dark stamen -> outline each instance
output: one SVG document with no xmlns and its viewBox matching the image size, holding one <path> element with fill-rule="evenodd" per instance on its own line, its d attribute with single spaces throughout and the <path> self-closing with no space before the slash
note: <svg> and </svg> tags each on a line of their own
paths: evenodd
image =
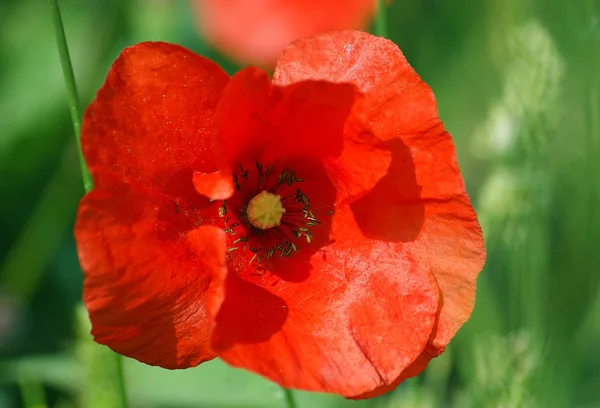
<svg viewBox="0 0 600 408">
<path fill-rule="evenodd" d="M 239 165 L 240 169 L 240 176 L 246 180 L 248 180 L 249 169 L 244 169 L 244 168 L 241 164 Z"/>
</svg>

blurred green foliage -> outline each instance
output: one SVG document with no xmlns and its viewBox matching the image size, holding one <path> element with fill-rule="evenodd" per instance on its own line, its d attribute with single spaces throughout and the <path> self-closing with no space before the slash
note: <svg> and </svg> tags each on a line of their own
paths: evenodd
<svg viewBox="0 0 600 408">
<path fill-rule="evenodd" d="M 486 268 L 480 277 L 477 304 L 472 317 L 441 357 L 433 361 L 424 374 L 401 385 L 395 392 L 372 401 L 352 402 L 334 396 L 296 392 L 299 407 L 600 407 L 600 106 L 600 2 L 596 0 L 453 0 L 395 0 L 386 15 L 389 35 L 404 51 L 409 61 L 435 91 L 442 119 L 453 136 L 469 192 L 480 215 L 489 253 Z M 81 277 L 71 232 L 77 201 L 83 195 L 60 67 L 47 2 L 36 0 L 0 0 L 0 309 L 0 407 L 75 407 L 110 408 L 118 406 L 117 368 L 106 349 L 93 343 L 80 304 Z M 146 39 L 176 42 L 219 61 L 230 73 L 237 69 L 198 38 L 186 1 L 64 0 L 61 5 L 82 102 L 87 105 L 101 84 L 112 61 L 123 47 Z M 215 361 L 187 371 L 162 370 L 124 359 L 124 372 L 128 398 L 132 407 L 284 407 L 283 393 L 277 386 L 258 377 Z"/>
</svg>

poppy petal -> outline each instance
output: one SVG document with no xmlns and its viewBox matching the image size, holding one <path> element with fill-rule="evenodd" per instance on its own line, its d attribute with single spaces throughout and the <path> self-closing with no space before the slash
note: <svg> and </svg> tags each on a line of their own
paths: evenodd
<svg viewBox="0 0 600 408">
<path fill-rule="evenodd" d="M 204 199 L 206 208 L 177 206 L 169 200 L 144 194 L 129 187 L 116 185 L 112 191 L 95 190 L 85 196 L 80 203 L 75 232 L 80 263 L 84 272 L 83 298 L 91 319 L 94 339 L 119 353 L 149 364 L 170 368 L 190 367 L 215 357 L 209 343 L 212 327 L 205 310 L 205 294 L 213 274 L 223 266 L 225 247 L 222 231 L 215 227 L 195 227 L 210 204 Z"/>
<path fill-rule="evenodd" d="M 439 305 L 439 290 L 432 273 L 404 252 L 399 252 L 386 243 L 362 238 L 351 211 L 347 208 L 336 211 L 333 222 L 331 236 L 334 243 L 321 249 L 309 258 L 302 257 L 302 251 L 286 259 L 285 269 L 277 273 L 267 270 L 255 276 L 231 269 L 227 275 L 216 278 L 222 287 L 207 301 L 209 313 L 215 316 L 213 347 L 227 363 L 259 373 L 286 387 L 329 392 L 353 397 L 393 382 L 422 352 L 434 326 Z M 305 277 L 302 281 L 284 279 L 286 275 Z M 248 296 L 249 290 L 260 295 Z"/>
<path fill-rule="evenodd" d="M 379 387 L 369 392 L 356 396 L 352 397 L 352 399 L 368 399 L 373 398 L 394 390 L 399 384 L 409 378 L 419 375 L 427 366 L 432 358 L 436 357 L 441 353 L 430 344 L 428 344 L 425 349 L 411 365 L 405 369 L 401 375 L 391 384 Z"/>
<path fill-rule="evenodd" d="M 219 132 L 218 146 L 222 146 L 225 162 L 237 163 L 249 152 L 256 154 L 264 152 L 268 159 L 289 155 L 315 157 L 339 156 L 343 147 L 343 135 L 344 125 L 354 102 L 355 94 L 354 86 L 347 84 L 333 84 L 313 81 L 294 85 L 285 88 L 273 87 L 267 74 L 259 69 L 250 66 L 232 77 L 222 96 L 218 106 L 216 126 Z"/>
<path fill-rule="evenodd" d="M 297 41 L 286 48 L 278 61 L 273 78 L 273 83 L 280 86 L 287 85 L 300 81 L 321 80 L 337 83 L 352 83 L 365 95 L 362 114 L 369 116 L 362 119 L 369 122 L 371 131 L 380 139 L 385 140 L 401 136 L 407 145 L 411 145 L 404 139 L 423 139 L 420 134 L 440 123 L 433 93 L 412 68 L 396 45 L 391 41 L 362 32 L 354 31 L 339 31 Z M 431 141 L 424 139 L 420 143 Z"/>
<path fill-rule="evenodd" d="M 274 83 L 282 85 L 309 80 L 322 80 L 354 83 L 365 96 L 363 112 L 369 112 L 364 120 L 371 124 L 370 131 L 388 147 L 392 155 L 390 170 L 368 195 L 353 203 L 352 208 L 362 232 L 368 237 L 396 243 L 397 248 L 407 249 L 418 259 L 430 265 L 437 279 L 443 299 L 436 330 L 430 341 L 429 358 L 440 353 L 459 328 L 469 318 L 474 302 L 476 277 L 484 265 L 485 255 L 481 229 L 469 200 L 456 160 L 455 150 L 450 135 L 444 130 L 438 115 L 433 93 L 410 66 L 396 45 L 390 41 L 361 32 L 343 31 L 297 41 L 287 48 L 278 62 L 274 76 Z"/>
<path fill-rule="evenodd" d="M 369 23 L 374 10 L 375 3 L 371 0 L 330 0 L 326 1 L 314 0 L 291 1 L 281 0 L 196 0 L 195 3 L 199 29 L 209 42 L 237 60 L 249 63 L 269 66 L 273 64 L 285 46 L 296 39 L 334 30 L 352 28 L 361 29 Z"/>
<path fill-rule="evenodd" d="M 108 186 L 101 174 L 110 173 L 120 181 L 139 184 L 158 192 L 174 195 L 181 194 L 182 187 L 179 182 L 187 178 L 180 176 L 183 171 L 192 178 L 192 170 L 213 171 L 218 167 L 211 152 L 212 144 L 211 132 L 213 127 L 215 106 L 228 79 L 227 75 L 217 64 L 177 45 L 145 42 L 125 49 L 113 64 L 109 72 L 105 83 L 90 106 L 86 110 L 83 122 L 81 141 L 87 164 L 97 187 Z"/>
<path fill-rule="evenodd" d="M 234 184 L 231 177 L 224 177 L 220 171 L 210 173 L 198 172 L 194 172 L 193 177 L 193 183 L 195 188 L 198 193 L 206 197 L 216 200 L 224 200 L 230 197 L 234 192 Z"/>
<path fill-rule="evenodd" d="M 394 243 L 395 247 L 406 249 L 417 258 L 430 264 L 441 290 L 443 302 L 435 334 L 429 343 L 436 350 L 429 353 L 430 359 L 442 352 L 452 337 L 468 319 L 474 304 L 476 279 L 485 261 L 482 232 L 466 192 L 456 162 L 454 149 L 450 136 L 439 126 L 421 134 L 423 138 L 438 141 L 436 146 L 422 149 L 405 147 L 400 138 L 387 141 L 393 157 L 389 173 L 367 195 L 350 204 L 355 218 L 365 236 Z M 430 171 L 419 171 L 424 166 Z"/>
<path fill-rule="evenodd" d="M 271 163 L 300 157 L 322 159 L 329 177 L 338 189 L 338 201 L 363 194 L 374 186 L 386 173 L 391 161 L 389 151 L 357 120 L 348 120 L 355 106 L 362 97 L 351 84 L 337 84 L 321 81 L 308 81 L 296 83 L 283 87 L 274 87 L 264 71 L 250 67 L 239 72 L 232 77 L 222 96 L 217 109 L 216 129 L 218 129 L 217 144 L 221 149 L 222 163 L 228 163 L 229 168 L 222 169 L 221 174 L 227 175 L 245 158 L 252 157 L 264 163 Z M 363 165 L 357 168 L 356 163 L 359 158 Z"/>
</svg>

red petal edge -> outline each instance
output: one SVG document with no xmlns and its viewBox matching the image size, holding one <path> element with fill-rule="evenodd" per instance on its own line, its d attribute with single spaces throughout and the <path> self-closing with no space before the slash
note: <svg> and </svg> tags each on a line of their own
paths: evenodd
<svg viewBox="0 0 600 408">
<path fill-rule="evenodd" d="M 105 83 L 85 112 L 81 139 L 83 152 L 97 188 L 111 187 L 102 174 L 106 174 L 122 182 L 138 184 L 159 194 L 181 195 L 193 190 L 190 182 L 193 170 L 207 172 L 216 171 L 217 165 L 212 150 L 212 133 L 216 105 L 228 80 L 227 74 L 213 62 L 177 45 L 145 42 L 125 49 L 111 67 Z"/>
<path fill-rule="evenodd" d="M 75 230 L 79 258 L 84 274 L 83 299 L 90 316 L 94 339 L 119 353 L 152 365 L 157 365 L 167 368 L 184 368 L 193 366 L 215 357 L 209 342 L 213 330 L 205 310 L 205 293 L 216 270 L 223 268 L 225 247 L 222 231 L 215 227 L 202 227 L 192 230 L 195 218 L 201 218 L 200 210 L 196 209 L 196 217 L 191 217 L 189 209 L 178 210 L 172 202 L 135 191 L 126 186 L 118 188 L 110 191 L 95 190 L 85 196 L 80 203 Z M 190 248 L 186 234 L 190 237 L 194 252 Z"/>
</svg>

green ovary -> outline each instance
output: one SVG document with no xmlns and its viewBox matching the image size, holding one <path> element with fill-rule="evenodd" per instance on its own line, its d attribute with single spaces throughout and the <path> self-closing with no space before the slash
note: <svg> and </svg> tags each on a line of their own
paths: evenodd
<svg viewBox="0 0 600 408">
<path fill-rule="evenodd" d="M 264 230 L 278 226 L 281 224 L 281 219 L 286 210 L 282 205 L 280 196 L 264 190 L 263 191 L 251 199 L 247 208 L 247 215 L 251 224 L 257 228 Z"/>
</svg>

